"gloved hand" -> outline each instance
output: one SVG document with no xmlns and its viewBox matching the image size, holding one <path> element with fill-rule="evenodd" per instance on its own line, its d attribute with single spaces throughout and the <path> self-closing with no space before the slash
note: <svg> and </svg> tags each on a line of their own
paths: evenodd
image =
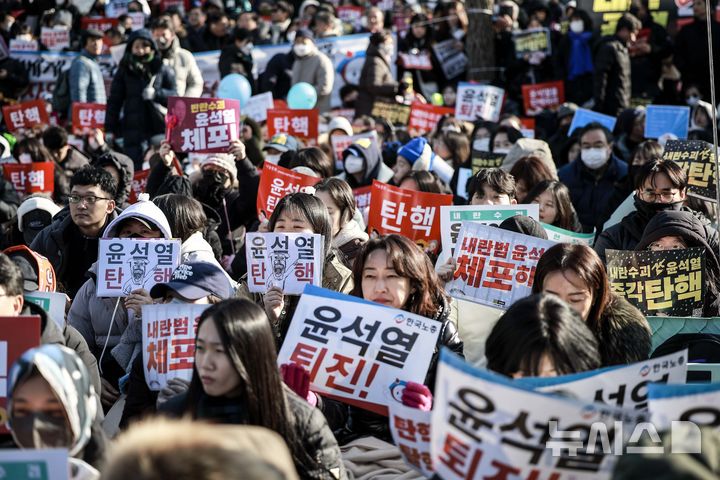
<svg viewBox="0 0 720 480">
<path fill-rule="evenodd" d="M 283 380 L 288 386 L 292 390 L 299 396 L 306 399 L 312 406 L 317 406 L 317 397 L 314 393 L 310 391 L 310 376 L 306 369 L 300 365 L 293 363 L 287 363 L 281 365 L 280 369 Z"/>
<path fill-rule="evenodd" d="M 153 100 L 155 97 L 156 92 L 153 86 L 148 86 L 143 90 L 142 97 L 145 100 Z"/>
<path fill-rule="evenodd" d="M 430 411 L 432 408 L 432 395 L 429 389 L 425 385 L 413 382 L 408 382 L 403 391 L 401 398 L 403 405 L 423 411 Z"/>
<path fill-rule="evenodd" d="M 159 391 L 156 403 L 156 407 L 158 407 L 174 396 L 184 392 L 189 388 L 189 382 L 183 379 L 179 378 L 175 378 L 169 380 L 164 388 Z"/>
</svg>

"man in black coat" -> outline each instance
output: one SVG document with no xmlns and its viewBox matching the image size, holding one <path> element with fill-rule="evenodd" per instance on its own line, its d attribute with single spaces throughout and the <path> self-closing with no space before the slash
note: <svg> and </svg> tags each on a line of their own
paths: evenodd
<svg viewBox="0 0 720 480">
<path fill-rule="evenodd" d="M 703 99 L 710 99 L 710 78 L 708 56 L 706 0 L 695 0 L 693 4 L 693 11 L 694 21 L 684 26 L 678 33 L 675 40 L 675 49 L 674 62 L 681 74 L 683 85 L 697 85 Z M 720 24 L 712 17 L 710 20 L 713 42 L 714 61 L 717 66 L 720 62 Z M 720 68 L 716 68 L 715 75 L 715 85 L 720 84 Z M 711 11 L 715 12 L 717 0 L 710 0 Z"/>
</svg>

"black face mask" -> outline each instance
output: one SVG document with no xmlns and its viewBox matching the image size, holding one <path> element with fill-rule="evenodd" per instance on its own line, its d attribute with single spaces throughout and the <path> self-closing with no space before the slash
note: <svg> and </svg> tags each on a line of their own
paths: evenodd
<svg viewBox="0 0 720 480">
<path fill-rule="evenodd" d="M 12 418 L 12 430 L 17 441 L 21 447 L 38 449 L 49 448 L 70 448 L 73 442 L 70 428 L 65 419 L 48 415 L 44 413 L 35 413 L 24 416 Z"/>
<path fill-rule="evenodd" d="M 194 189 L 194 196 L 200 201 L 209 205 L 214 208 L 219 207 L 229 190 L 225 185 L 229 178 L 225 173 L 215 170 L 206 170 Z"/>
<path fill-rule="evenodd" d="M 684 201 L 680 201 L 671 203 L 654 203 L 647 202 L 641 199 L 636 195 L 635 205 L 638 211 L 650 218 L 656 214 L 663 211 L 678 211 L 682 208 Z"/>
</svg>

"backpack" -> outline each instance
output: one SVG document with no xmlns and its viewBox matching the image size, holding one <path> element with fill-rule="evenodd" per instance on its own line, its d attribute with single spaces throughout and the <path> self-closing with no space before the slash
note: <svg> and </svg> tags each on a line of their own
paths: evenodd
<svg viewBox="0 0 720 480">
<path fill-rule="evenodd" d="M 71 98 L 69 81 L 70 73 L 70 69 L 67 69 L 60 72 L 56 80 L 53 92 L 52 107 L 54 112 L 56 112 L 59 116 L 64 118 L 66 116 L 71 104 Z"/>
</svg>

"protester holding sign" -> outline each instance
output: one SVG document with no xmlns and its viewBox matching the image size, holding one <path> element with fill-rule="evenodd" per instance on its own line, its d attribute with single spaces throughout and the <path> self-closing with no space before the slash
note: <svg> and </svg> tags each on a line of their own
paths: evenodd
<svg viewBox="0 0 720 480">
<path fill-rule="evenodd" d="M 195 366 L 191 383 L 187 392 L 174 397 L 162 406 L 160 410 L 174 416 L 190 414 L 193 419 L 230 424 L 246 424 L 266 427 L 280 434 L 288 445 L 296 467 L 302 478 L 325 480 L 343 480 L 347 478 L 340 456 L 338 444 L 321 413 L 301 398 L 284 387 L 277 365 L 273 334 L 268 319 L 260 307 L 247 300 L 229 300 L 205 309 L 199 320 L 196 339 Z"/>
</svg>

